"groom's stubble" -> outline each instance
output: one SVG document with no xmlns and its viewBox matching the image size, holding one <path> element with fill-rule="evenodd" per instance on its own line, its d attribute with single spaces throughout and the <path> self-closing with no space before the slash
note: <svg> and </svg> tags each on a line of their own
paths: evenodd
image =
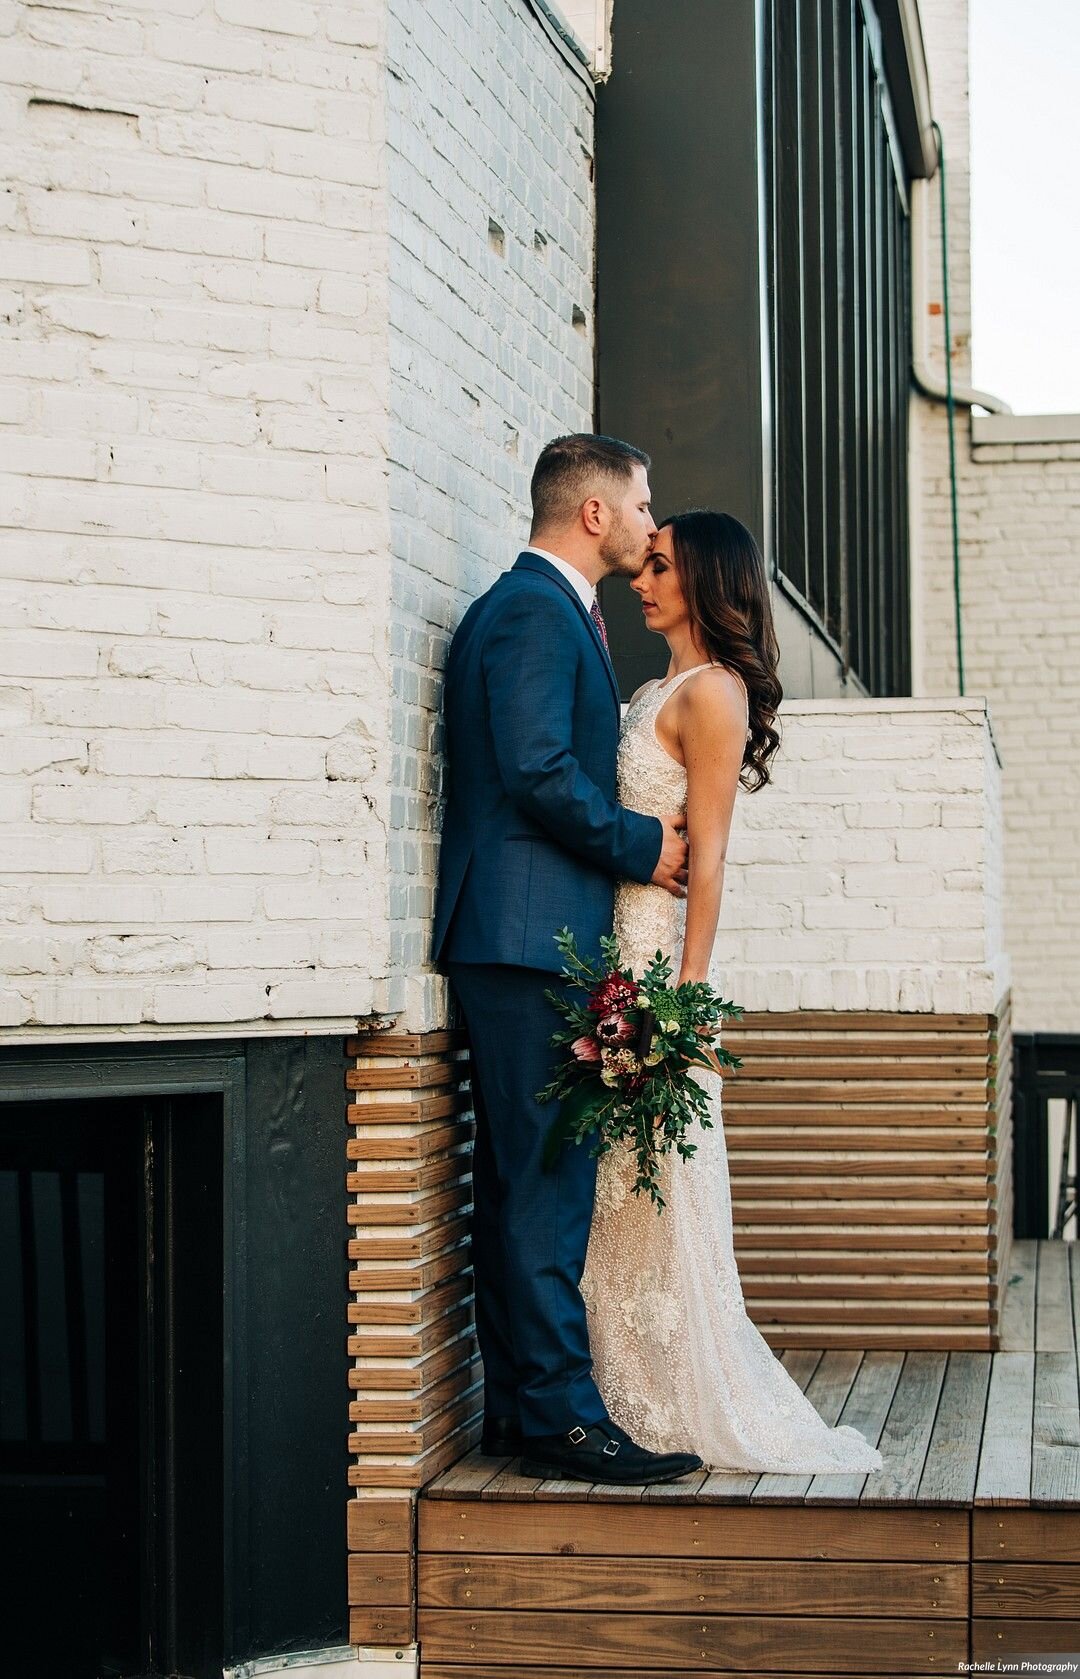
<svg viewBox="0 0 1080 1679">
<path fill-rule="evenodd" d="M 649 545 L 634 536 L 618 507 L 611 507 L 612 522 L 599 548 L 599 557 L 603 564 L 607 575 L 635 578 L 640 575 L 649 552 Z"/>
</svg>

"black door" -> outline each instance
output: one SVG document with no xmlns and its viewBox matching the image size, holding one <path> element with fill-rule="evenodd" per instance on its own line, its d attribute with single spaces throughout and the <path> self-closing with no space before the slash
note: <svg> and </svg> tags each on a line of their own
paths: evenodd
<svg viewBox="0 0 1080 1679">
<path fill-rule="evenodd" d="M 11 1103 L 0 1106 L 0 1527 L 5 1536 L 4 1660 L 39 1679 L 125 1679 L 138 1675 L 221 1676 L 223 1632 L 223 1365 L 222 1116 L 220 1095 Z"/>
</svg>

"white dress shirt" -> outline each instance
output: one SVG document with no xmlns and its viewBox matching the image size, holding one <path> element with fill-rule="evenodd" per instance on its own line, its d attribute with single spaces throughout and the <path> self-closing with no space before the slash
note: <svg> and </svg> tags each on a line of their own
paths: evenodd
<svg viewBox="0 0 1080 1679">
<path fill-rule="evenodd" d="M 575 589 L 587 613 L 591 613 L 592 608 L 597 598 L 595 586 L 575 567 L 548 551 L 533 545 L 528 545 L 524 551 L 535 554 L 543 558 L 557 570 Z"/>
</svg>

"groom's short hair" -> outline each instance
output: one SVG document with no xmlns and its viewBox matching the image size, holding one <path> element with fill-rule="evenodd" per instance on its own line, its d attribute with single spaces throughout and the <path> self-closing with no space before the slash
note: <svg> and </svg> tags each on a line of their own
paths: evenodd
<svg viewBox="0 0 1080 1679">
<path fill-rule="evenodd" d="M 538 458 L 531 482 L 533 533 L 544 528 L 557 528 L 569 524 L 587 498 L 617 483 L 625 484 L 631 477 L 636 466 L 650 467 L 650 458 L 644 451 L 615 438 L 597 434 L 572 434 L 554 439 L 545 446 Z"/>
</svg>

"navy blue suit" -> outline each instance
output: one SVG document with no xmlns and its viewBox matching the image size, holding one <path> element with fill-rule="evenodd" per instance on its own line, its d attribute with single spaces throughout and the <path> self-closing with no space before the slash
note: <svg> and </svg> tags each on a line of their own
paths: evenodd
<svg viewBox="0 0 1080 1679">
<path fill-rule="evenodd" d="M 598 630 L 571 584 L 540 556 L 527 552 L 467 612 L 451 643 L 444 697 L 448 786 L 434 932 L 434 958 L 448 971 L 468 1025 L 476 1077 L 473 1249 L 478 1333 L 484 1364 L 488 1413 L 519 1418 L 525 1433 L 548 1434 L 600 1420 L 605 1409 L 592 1380 L 585 1313 L 578 1289 L 587 1247 L 597 1169 L 586 1148 L 567 1149 L 554 1171 L 543 1167 L 544 1142 L 557 1110 L 535 1102 L 535 1092 L 549 1081 L 557 1058 L 548 1041 L 561 1019 L 542 996 L 562 965 L 553 934 L 569 924 L 583 953 L 598 955 L 600 937 L 611 931 L 615 878 L 651 880 L 663 842 L 659 820 L 621 809 L 614 801 L 620 708 L 616 678 Z"/>
</svg>

